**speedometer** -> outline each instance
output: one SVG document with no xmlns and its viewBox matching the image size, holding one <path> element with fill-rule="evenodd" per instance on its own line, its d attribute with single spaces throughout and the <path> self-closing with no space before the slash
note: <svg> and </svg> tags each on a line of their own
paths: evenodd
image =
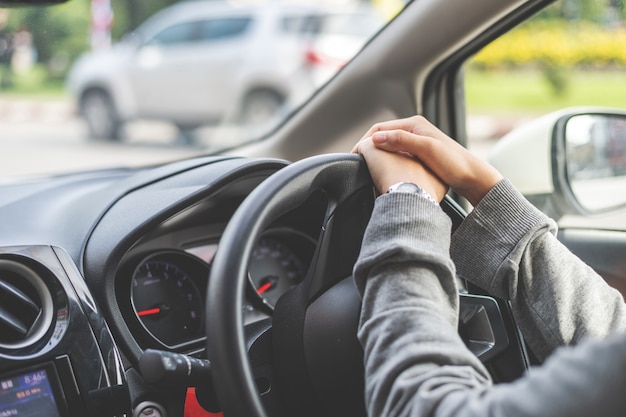
<svg viewBox="0 0 626 417">
<path fill-rule="evenodd" d="M 208 278 L 208 267 L 198 267 L 204 264 L 195 258 L 180 253 L 172 252 L 153 255 L 144 260 L 138 265 L 133 274 L 131 284 L 131 298 L 132 306 L 137 318 L 146 330 L 155 338 L 165 345 L 172 347 L 204 337 L 204 304 L 201 290 L 202 280 Z M 198 276 L 199 269 L 203 276 Z"/>
</svg>

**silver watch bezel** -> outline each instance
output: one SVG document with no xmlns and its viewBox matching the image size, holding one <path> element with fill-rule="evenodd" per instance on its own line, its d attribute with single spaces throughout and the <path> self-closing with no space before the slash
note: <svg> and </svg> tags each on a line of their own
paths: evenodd
<svg viewBox="0 0 626 417">
<path fill-rule="evenodd" d="M 387 193 L 398 193 L 396 192 L 418 194 L 434 204 L 439 205 L 439 204 L 430 194 L 417 184 L 411 182 L 403 181 L 392 185 L 388 188 Z"/>
</svg>

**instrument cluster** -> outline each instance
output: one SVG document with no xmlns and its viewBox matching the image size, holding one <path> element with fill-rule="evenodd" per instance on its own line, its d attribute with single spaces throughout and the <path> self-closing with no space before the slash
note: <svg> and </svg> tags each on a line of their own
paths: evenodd
<svg viewBox="0 0 626 417">
<path fill-rule="evenodd" d="M 179 249 L 152 250 L 134 258 L 124 270 L 121 282 L 123 289 L 120 295 L 129 301 L 121 311 L 143 348 L 156 347 L 178 350 L 189 348 L 205 339 L 205 301 L 212 260 L 218 248 L 218 241 L 210 241 Z M 265 233 L 256 244 L 248 268 L 248 286 L 246 290 L 243 312 L 244 322 L 249 323 L 272 316 L 273 308 L 280 296 L 301 282 L 304 278 L 313 255 L 315 243 L 311 237 L 291 228 L 276 228 Z"/>
</svg>

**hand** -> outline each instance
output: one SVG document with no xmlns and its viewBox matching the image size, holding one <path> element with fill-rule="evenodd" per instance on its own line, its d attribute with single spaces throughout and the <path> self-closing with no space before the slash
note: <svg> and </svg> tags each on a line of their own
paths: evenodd
<svg viewBox="0 0 626 417">
<path fill-rule="evenodd" d="M 435 175 L 427 168 L 413 157 L 405 153 L 393 152 L 384 151 L 376 148 L 370 137 L 360 141 L 353 149 L 353 153 L 360 153 L 364 157 L 377 191 L 381 194 L 386 192 L 391 185 L 405 181 L 414 183 L 418 185 L 439 202 L 443 199 L 447 191 L 447 186 Z"/>
<path fill-rule="evenodd" d="M 364 140 L 370 140 L 377 148 L 391 152 L 403 152 L 414 156 L 453 189 L 468 200 L 475 207 L 492 187 L 498 183 L 503 177 L 494 167 L 472 154 L 465 148 L 445 134 L 422 116 L 414 116 L 409 118 L 389 121 L 376 124 L 364 135 Z"/>
</svg>

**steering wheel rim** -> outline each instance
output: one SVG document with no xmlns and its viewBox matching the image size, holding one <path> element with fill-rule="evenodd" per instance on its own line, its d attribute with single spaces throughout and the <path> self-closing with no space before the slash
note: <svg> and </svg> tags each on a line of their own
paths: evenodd
<svg viewBox="0 0 626 417">
<path fill-rule="evenodd" d="M 372 190 L 372 182 L 362 156 L 352 154 L 328 154 L 301 160 L 280 170 L 258 186 L 242 203 L 229 222 L 221 238 L 218 250 L 213 260 L 207 293 L 206 315 L 207 319 L 207 355 L 212 364 L 213 379 L 217 397 L 223 412 L 228 416 L 239 416 L 266 417 L 267 413 L 258 394 L 248 356 L 243 327 L 242 305 L 251 253 L 263 230 L 280 215 L 302 204 L 315 191 L 324 191 L 329 202 L 324 224 L 332 217 L 336 208 L 359 191 Z M 370 191 L 372 205 L 374 197 Z"/>
<path fill-rule="evenodd" d="M 213 387 L 222 411 L 228 416 L 265 417 L 269 414 L 264 405 L 268 405 L 272 415 L 365 415 L 364 404 L 362 349 L 356 335 L 360 311 L 360 301 L 351 274 L 374 203 L 373 184 L 363 157 L 353 154 L 327 154 L 301 160 L 285 167 L 260 184 L 241 204 L 227 225 L 212 264 L 207 295 L 207 355 L 212 364 Z M 299 207 L 316 191 L 323 191 L 328 203 L 311 267 L 303 282 L 279 298 L 270 327 L 248 326 L 256 339 L 245 339 L 242 308 L 251 253 L 262 232 L 282 214 Z M 526 371 L 529 360 L 519 330 L 506 301 L 489 297 L 467 294 L 461 299 L 469 305 L 478 303 L 488 311 L 486 324 L 498 334 L 489 353 L 490 366 L 495 380 L 512 381 Z M 263 402 L 256 386 L 250 360 L 270 356 L 269 365 L 278 370 L 279 378 L 269 377 L 280 386 L 278 400 L 264 392 Z M 446 196 L 440 206 L 452 220 L 452 232 L 456 229 L 468 214 L 451 197 Z M 263 340 L 259 349 L 254 351 L 255 340 Z M 291 359 L 294 347 L 300 358 Z M 290 316 L 294 313 L 300 316 L 295 320 Z M 361 379 L 355 379 L 353 374 L 360 374 Z M 279 407 L 273 406 L 277 400 L 281 402 Z M 285 352 L 290 359 L 282 360 Z"/>
</svg>

